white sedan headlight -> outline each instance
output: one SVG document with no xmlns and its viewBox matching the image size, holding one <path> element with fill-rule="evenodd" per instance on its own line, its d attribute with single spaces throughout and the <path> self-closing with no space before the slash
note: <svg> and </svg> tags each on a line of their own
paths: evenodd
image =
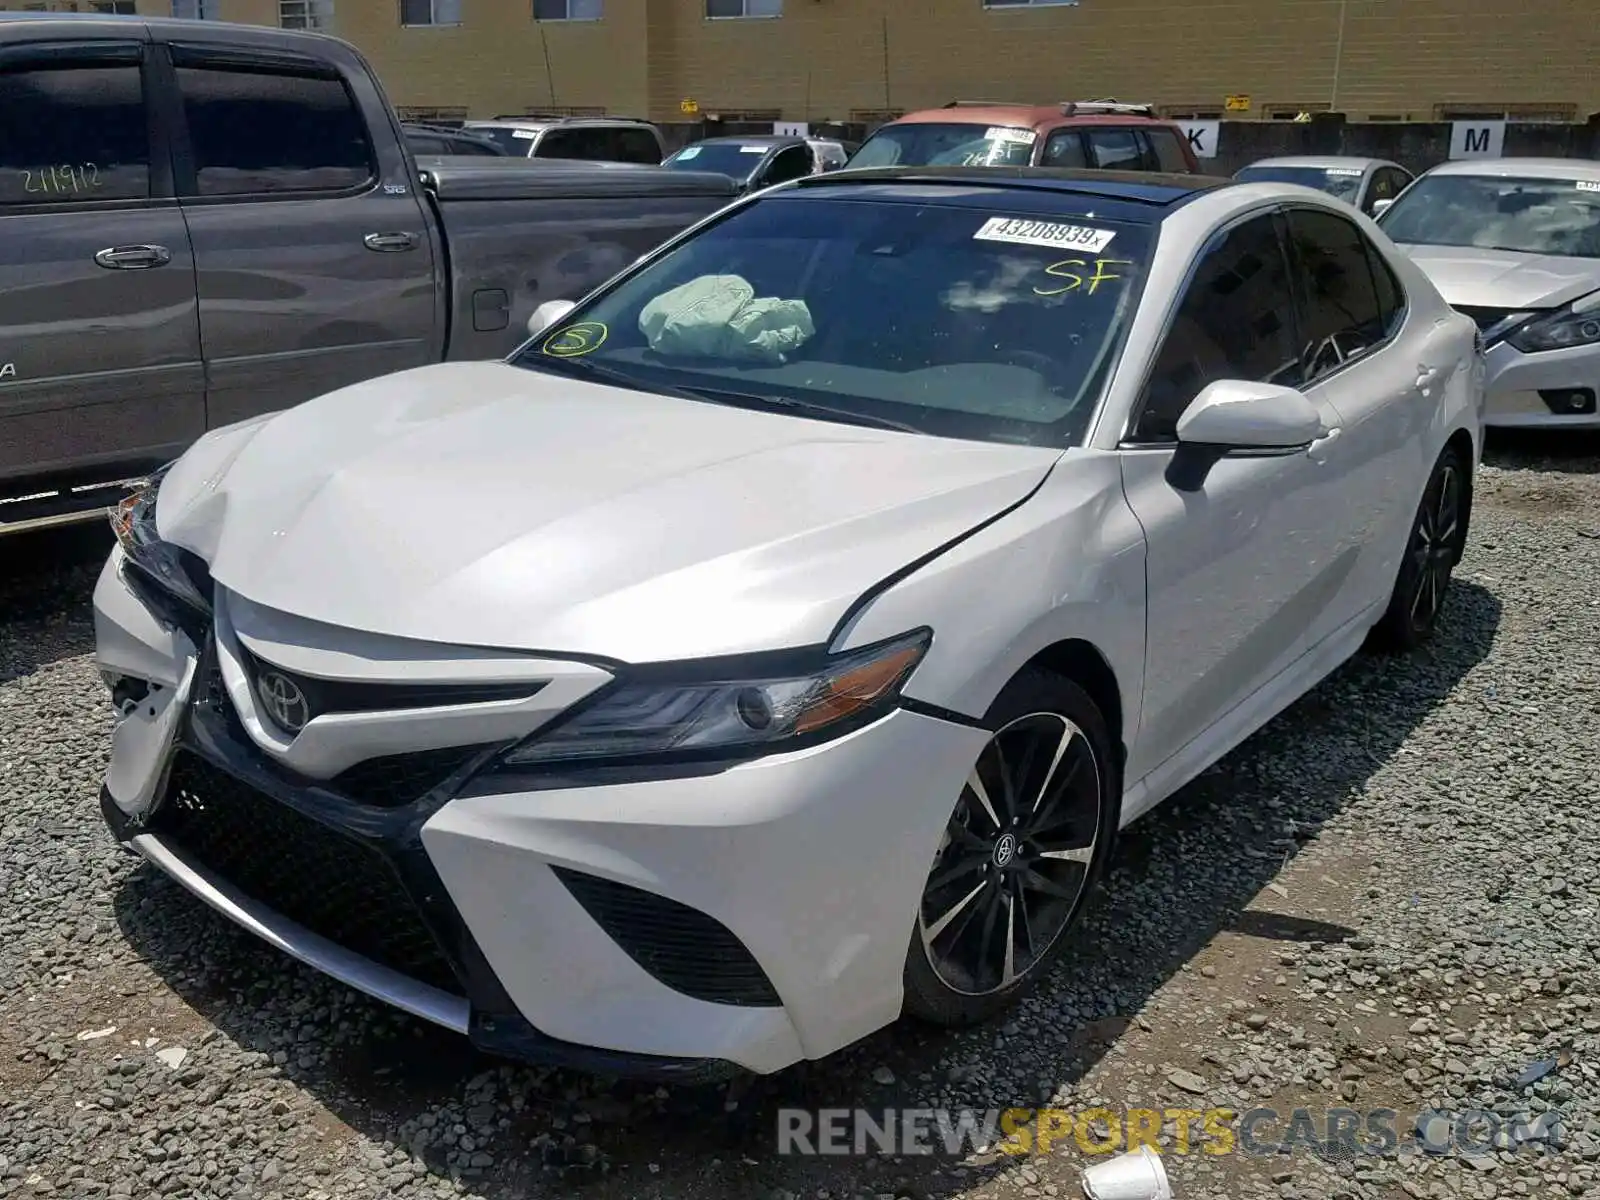
<svg viewBox="0 0 1600 1200">
<path fill-rule="evenodd" d="M 111 513 L 111 525 L 129 564 L 167 594 L 202 613 L 210 613 L 211 599 L 202 583 L 206 573 L 197 556 L 160 538 L 156 526 L 155 513 L 160 484 L 173 464 L 169 463 L 152 474 L 142 487 L 121 501 Z"/>
<path fill-rule="evenodd" d="M 1596 293 L 1529 321 L 1507 336 L 1506 340 L 1519 351 L 1531 353 L 1600 344 L 1600 293 Z"/>
<path fill-rule="evenodd" d="M 894 705 L 903 685 L 932 640 L 927 630 L 918 632 L 857 651 L 826 657 L 813 670 L 766 677 L 708 679 L 703 681 L 623 683 L 554 728 L 537 733 L 506 755 L 505 765 L 537 765 L 576 760 L 622 760 L 671 754 L 720 756 L 783 749 L 842 734 L 876 719 Z"/>
</svg>

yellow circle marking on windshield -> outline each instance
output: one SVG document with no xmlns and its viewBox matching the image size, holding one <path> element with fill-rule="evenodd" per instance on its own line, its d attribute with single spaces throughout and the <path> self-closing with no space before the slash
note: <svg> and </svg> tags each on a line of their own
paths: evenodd
<svg viewBox="0 0 1600 1200">
<path fill-rule="evenodd" d="M 576 357 L 588 354 L 599 348 L 605 341 L 608 335 L 608 326 L 598 322 L 580 322 L 552 334 L 543 344 L 542 353 L 558 357 Z"/>
</svg>

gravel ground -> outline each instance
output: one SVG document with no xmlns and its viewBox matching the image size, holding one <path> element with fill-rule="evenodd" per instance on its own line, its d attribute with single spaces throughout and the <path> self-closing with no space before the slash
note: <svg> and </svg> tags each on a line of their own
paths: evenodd
<svg viewBox="0 0 1600 1200">
<path fill-rule="evenodd" d="M 1472 543 L 1435 645 L 1406 661 L 1361 657 L 1124 838 L 1115 871 L 1063 968 L 1008 1022 L 954 1037 L 900 1026 L 830 1060 L 752 1083 L 747 1091 L 668 1090 L 501 1065 L 315 975 L 242 935 L 108 842 L 95 804 L 110 718 L 91 664 L 90 590 L 107 542 L 99 528 L 0 546 L 0 1196 L 143 1197 L 754 1197 L 759 1198 L 1074 1196 L 1087 1155 L 1071 1136 L 1045 1154 L 820 1158 L 775 1154 L 777 1108 L 850 1106 L 1273 1109 L 1257 1139 L 1303 1134 L 1292 1154 L 1180 1153 L 1173 1121 L 1162 1138 L 1177 1200 L 1600 1196 L 1600 777 L 1600 587 L 1600 442 L 1498 443 L 1480 479 Z M 1443 1151 L 1357 1154 L 1314 1142 L 1331 1107 L 1395 1110 L 1400 1135 L 1421 1124 Z M 1455 1113 L 1493 1112 L 1500 1128 L 1464 1123 L 1465 1144 L 1447 1145 Z"/>
</svg>

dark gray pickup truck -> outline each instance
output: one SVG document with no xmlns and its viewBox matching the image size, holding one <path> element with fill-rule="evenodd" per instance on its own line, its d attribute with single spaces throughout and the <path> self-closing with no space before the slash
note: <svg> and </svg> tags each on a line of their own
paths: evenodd
<svg viewBox="0 0 1600 1200">
<path fill-rule="evenodd" d="M 634 259 L 734 198 L 727 178 L 637 166 L 462 157 L 415 159 L 370 66 L 351 45 L 322 35 L 199 21 L 19 14 L 0 20 L 0 531 L 55 525 L 100 511 L 124 481 L 167 459 L 207 430 L 389 372 L 438 361 L 501 357 L 527 337 L 527 320 L 542 301 L 576 298 Z"/>
</svg>

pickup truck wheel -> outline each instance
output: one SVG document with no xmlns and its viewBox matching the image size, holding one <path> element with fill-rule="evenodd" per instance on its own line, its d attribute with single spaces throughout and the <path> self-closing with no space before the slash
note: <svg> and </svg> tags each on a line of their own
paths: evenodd
<svg viewBox="0 0 1600 1200">
<path fill-rule="evenodd" d="M 1012 1005 L 1045 974 L 1077 920 L 1110 855 L 1118 823 L 1120 784 L 1103 715 L 1084 691 L 1070 681 L 1030 667 L 1003 691 L 989 713 L 993 732 L 963 784 L 925 884 L 904 976 L 905 1012 L 932 1023 L 953 1027 L 983 1021 Z"/>
</svg>

